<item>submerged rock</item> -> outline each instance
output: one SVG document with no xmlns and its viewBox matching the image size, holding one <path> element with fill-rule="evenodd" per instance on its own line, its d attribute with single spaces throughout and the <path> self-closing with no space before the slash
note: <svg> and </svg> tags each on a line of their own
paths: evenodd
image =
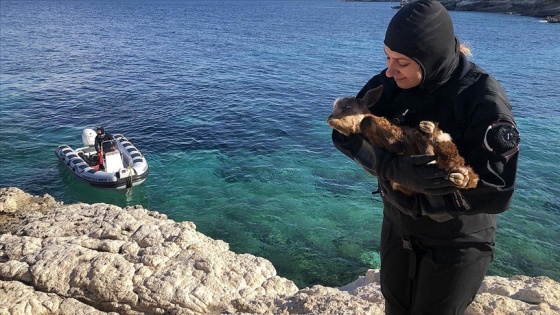
<svg viewBox="0 0 560 315">
<path fill-rule="evenodd" d="M 379 272 L 372 269 L 354 282 L 341 288 L 331 288 L 318 285 L 299 290 L 292 281 L 278 276 L 274 267 L 268 260 L 248 254 L 236 254 L 230 251 L 227 243 L 212 239 L 198 232 L 192 222 L 174 222 L 162 214 L 144 209 L 139 206 L 122 208 L 106 204 L 79 204 L 65 205 L 47 195 L 40 197 L 30 195 L 16 188 L 0 188 L 0 314 L 280 314 L 384 314 L 383 298 L 379 289 Z M 560 314 L 560 284 L 546 277 L 515 276 L 511 278 L 487 277 L 467 314 Z"/>
</svg>

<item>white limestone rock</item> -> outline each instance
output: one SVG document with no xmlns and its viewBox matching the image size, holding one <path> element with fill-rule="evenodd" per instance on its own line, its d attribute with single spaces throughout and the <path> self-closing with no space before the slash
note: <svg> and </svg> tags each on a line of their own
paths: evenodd
<svg viewBox="0 0 560 315">
<path fill-rule="evenodd" d="M 192 222 L 175 223 L 162 214 L 146 210 L 139 206 L 123 208 L 105 204 L 83 204 L 63 205 L 47 195 L 40 197 L 32 196 L 16 188 L 0 188 L 0 315 L 85 314 L 298 314 L 334 315 L 339 314 L 384 314 L 384 301 L 380 289 L 378 270 L 370 270 L 356 281 L 339 288 L 330 288 L 318 285 L 299 290 L 292 281 L 277 276 L 275 269 L 269 261 L 252 255 L 232 253 L 225 242 L 212 239 L 198 232 Z M 546 277 L 515 276 L 508 278 L 490 276 L 485 279 L 474 302 L 467 310 L 467 315 L 545 315 L 560 314 L 560 284 Z"/>
<path fill-rule="evenodd" d="M 493 276 L 487 276 L 483 282 L 474 302 L 470 305 L 468 310 L 467 315 L 496 315 L 500 314 L 539 315 L 549 315 L 560 314 L 560 284 L 547 277 L 539 277 L 515 276 L 508 278 Z"/>
<path fill-rule="evenodd" d="M 276 314 L 312 314 L 337 315 L 358 314 L 371 315 L 384 314 L 384 307 L 383 303 L 372 303 L 367 300 L 344 291 L 339 290 L 335 288 L 324 287 L 319 285 L 315 285 L 310 288 L 306 288 L 301 290 L 291 297 L 285 300 L 279 305 Z"/>
<path fill-rule="evenodd" d="M 14 281 L 23 285 L 29 291 L 65 298 L 78 300 L 96 307 L 98 311 L 125 314 L 147 313 L 158 314 L 204 314 L 226 312 L 236 312 L 234 301 L 269 300 L 267 309 L 273 305 L 272 300 L 295 294 L 298 289 L 292 281 L 278 277 L 272 264 L 265 259 L 246 254 L 238 255 L 230 251 L 228 245 L 222 241 L 210 239 L 196 231 L 194 223 L 186 222 L 178 223 L 167 219 L 165 215 L 148 211 L 140 207 L 121 208 L 105 204 L 79 204 L 63 206 L 59 203 L 53 203 L 50 197 L 34 197 L 12 188 L 0 188 L 0 231 L 0 278 L 3 284 Z M 3 303 L 8 311 L 18 306 L 18 314 L 37 314 L 31 305 L 19 307 L 21 300 L 10 299 Z M 46 211 L 40 205 L 47 203 L 52 207 Z M 35 303 L 35 297 L 29 299 L 29 303 Z"/>
<path fill-rule="evenodd" d="M 63 297 L 50 293 L 44 293 L 22 283 L 17 281 L 0 281 L 0 314 L 23 314 L 46 315 L 56 314 L 63 315 L 107 315 L 105 314 L 117 315 L 117 313 L 111 313 L 100 311 L 93 307 L 83 303 L 73 298 Z"/>
</svg>

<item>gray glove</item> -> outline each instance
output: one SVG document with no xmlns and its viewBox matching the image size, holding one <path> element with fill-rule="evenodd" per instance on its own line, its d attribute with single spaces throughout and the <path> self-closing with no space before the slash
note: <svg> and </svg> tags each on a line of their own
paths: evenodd
<svg viewBox="0 0 560 315">
<path fill-rule="evenodd" d="M 457 189 L 448 178 L 447 171 L 441 170 L 434 164 L 427 164 L 435 160 L 434 156 L 428 155 L 398 156 L 376 146 L 372 146 L 359 135 L 353 135 L 347 137 L 339 133 L 335 130 L 332 135 L 333 142 L 338 149 L 355 161 L 371 174 L 390 181 L 395 182 L 414 190 L 420 193 L 432 195 L 445 195 L 453 192 Z"/>
<path fill-rule="evenodd" d="M 397 156 L 396 155 L 386 154 L 382 158 L 377 160 L 377 173 L 379 177 L 392 181 L 418 192 L 429 195 L 443 195 L 451 193 L 457 189 L 448 178 L 448 172 L 439 168 L 434 164 L 427 164 L 435 160 L 435 156 L 429 155 Z"/>
<path fill-rule="evenodd" d="M 362 146 L 363 140 L 362 136 L 358 134 L 353 134 L 349 136 L 345 136 L 336 130 L 333 130 L 332 135 L 332 140 L 335 146 L 343 153 L 351 158 L 356 155 Z"/>
</svg>

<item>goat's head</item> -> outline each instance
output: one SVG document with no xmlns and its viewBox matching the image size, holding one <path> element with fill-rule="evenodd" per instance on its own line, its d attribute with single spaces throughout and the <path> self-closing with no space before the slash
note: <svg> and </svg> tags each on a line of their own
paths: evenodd
<svg viewBox="0 0 560 315">
<path fill-rule="evenodd" d="M 377 102 L 381 95 L 383 90 L 383 86 L 378 87 L 368 91 L 364 97 L 360 99 L 355 97 L 349 97 L 337 98 L 334 103 L 332 112 L 327 119 L 327 123 L 334 129 L 347 136 L 353 133 L 360 133 L 360 123 L 366 114 L 370 113 L 369 108 Z"/>
</svg>

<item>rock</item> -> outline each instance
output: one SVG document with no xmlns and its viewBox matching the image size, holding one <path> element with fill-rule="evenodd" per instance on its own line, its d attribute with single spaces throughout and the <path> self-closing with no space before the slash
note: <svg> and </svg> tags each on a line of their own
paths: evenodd
<svg viewBox="0 0 560 315">
<path fill-rule="evenodd" d="M 28 210 L 47 211 L 57 205 L 62 205 L 62 203 L 57 203 L 54 198 L 47 194 L 42 197 L 33 196 L 22 192 L 20 189 L 13 187 L 2 188 L 2 194 L 0 194 L 0 213 L 14 213 L 21 210 Z"/>
<path fill-rule="evenodd" d="M 521 315 L 554 314 L 560 314 L 560 284 L 547 277 L 538 277 L 516 276 L 507 279 L 502 277 L 488 276 L 483 282 L 475 300 L 469 307 L 467 315 L 492 314 L 517 314 Z"/>
<path fill-rule="evenodd" d="M 554 16 L 547 16 L 546 20 L 548 21 L 546 22 L 553 23 L 560 23 L 560 14 L 558 14 Z"/>
<path fill-rule="evenodd" d="M 552 17 L 560 15 L 560 1 L 556 0 L 437 0 L 440 2 L 449 10 L 466 11 L 476 11 L 500 13 L 515 14 L 538 17 Z M 363 2 L 387 2 L 387 0 L 345 0 L 343 1 L 352 2 L 356 1 Z M 402 6 L 398 5 L 392 8 L 399 8 Z M 396 0 L 392 0 L 388 2 L 399 2 Z"/>
<path fill-rule="evenodd" d="M 277 314 L 327 314 L 336 315 L 359 314 L 366 314 L 371 315 L 380 314 L 384 314 L 384 303 L 372 303 L 368 300 L 334 288 L 324 287 L 319 285 L 315 285 L 310 288 L 304 288 L 292 296 L 279 303 L 278 307 Z"/>
<path fill-rule="evenodd" d="M 77 314 L 92 315 L 111 314 L 117 315 L 117 313 L 109 313 L 98 310 L 73 298 L 66 298 L 58 296 L 55 294 L 50 294 L 35 290 L 34 288 L 17 281 L 0 281 L 0 314 Z"/>
<path fill-rule="evenodd" d="M 383 295 L 381 294 L 379 270 L 368 270 L 365 275 L 360 277 L 355 281 L 351 283 L 339 288 L 342 291 L 346 291 L 353 295 L 357 296 L 372 303 L 380 304 L 383 305 L 384 301 Z"/>
<path fill-rule="evenodd" d="M 527 16 L 544 17 L 560 14 L 560 2 L 557 0 L 439 0 L 448 10 L 469 11 L 475 11 L 518 14 Z"/>
<path fill-rule="evenodd" d="M 293 295 L 298 289 L 293 282 L 277 276 L 275 268 L 265 259 L 246 254 L 238 255 L 230 251 L 226 242 L 211 239 L 196 231 L 194 223 L 186 222 L 178 223 L 170 220 L 164 215 L 137 207 L 121 208 L 105 204 L 84 204 L 64 205 L 54 202 L 50 196 L 34 197 L 14 188 L 0 188 L 0 218 L 17 216 L 19 221 L 11 220 L 9 226 L 3 226 L 0 238 L 0 277 L 3 288 L 11 293 L 0 304 L 0 314 L 53 314 L 48 305 L 60 305 L 66 298 L 94 306 L 97 312 L 128 314 L 150 313 L 155 314 L 203 314 L 227 312 L 236 312 L 235 306 L 252 301 L 268 301 L 265 307 L 270 308 L 274 300 Z M 24 295 L 30 304 L 22 306 Z M 45 211 L 46 203 L 52 208 Z"/>
<path fill-rule="evenodd" d="M 16 188 L 0 188 L 0 310 L 0 314 L 135 314 L 373 314 L 384 314 L 384 301 L 380 289 L 378 270 L 371 270 L 355 281 L 338 289 L 317 285 L 299 290 L 292 281 L 278 276 L 270 261 L 252 255 L 232 253 L 225 242 L 211 239 L 196 231 L 196 226 L 191 222 L 174 222 L 162 214 L 146 210 L 139 206 L 122 208 L 106 204 L 82 204 L 64 205 L 47 195 L 40 197 L 32 196 Z M 527 314 L 560 314 L 560 284 L 547 277 L 516 276 L 509 278 L 489 276 L 484 281 L 475 300 L 466 312 L 470 315 Z"/>
</svg>

